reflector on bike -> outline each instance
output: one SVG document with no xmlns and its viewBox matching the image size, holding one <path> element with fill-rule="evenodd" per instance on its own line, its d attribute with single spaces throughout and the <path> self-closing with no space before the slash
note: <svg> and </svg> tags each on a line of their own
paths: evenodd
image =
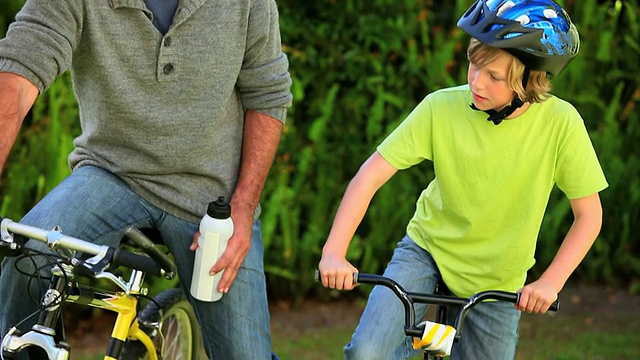
<svg viewBox="0 0 640 360">
<path fill-rule="evenodd" d="M 414 349 L 419 350 L 428 351 L 433 354 L 439 356 L 446 356 L 451 354 L 451 350 L 455 339 L 456 329 L 451 326 L 429 321 L 425 321 L 418 326 L 424 325 L 424 331 L 421 339 L 413 337 L 413 345 Z"/>
</svg>

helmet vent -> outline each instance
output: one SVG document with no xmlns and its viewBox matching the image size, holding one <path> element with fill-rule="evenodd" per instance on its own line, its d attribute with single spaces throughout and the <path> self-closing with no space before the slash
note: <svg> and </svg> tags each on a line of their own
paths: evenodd
<svg viewBox="0 0 640 360">
<path fill-rule="evenodd" d="M 496 15 L 499 17 L 506 11 L 510 9 L 515 6 L 515 3 L 512 1 L 507 1 L 499 8 Z"/>
<path fill-rule="evenodd" d="M 515 21 L 519 22 L 521 25 L 525 25 L 529 23 L 530 21 L 530 19 L 528 15 L 524 14 L 516 18 Z"/>
<path fill-rule="evenodd" d="M 546 18 L 550 19 L 554 19 L 558 17 L 558 16 L 557 12 L 552 9 L 544 9 L 543 14 Z"/>
</svg>

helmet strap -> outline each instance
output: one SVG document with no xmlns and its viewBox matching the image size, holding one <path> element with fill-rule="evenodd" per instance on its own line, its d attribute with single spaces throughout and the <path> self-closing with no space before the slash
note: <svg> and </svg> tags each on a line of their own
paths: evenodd
<svg viewBox="0 0 640 360">
<path fill-rule="evenodd" d="M 486 120 L 491 121 L 496 125 L 500 124 L 504 119 L 510 115 L 516 110 L 521 107 L 524 103 L 516 94 L 512 100 L 511 104 L 498 111 L 492 109 L 483 111 L 490 116 Z M 470 106 L 473 110 L 480 110 L 472 103 Z"/>
<path fill-rule="evenodd" d="M 511 103 L 511 104 L 498 111 L 493 109 L 483 111 L 490 116 L 486 119 L 493 122 L 496 125 L 500 124 L 502 121 L 514 112 L 519 108 L 524 105 L 524 101 L 520 99 L 516 93 Z M 525 90 L 527 85 L 530 73 L 530 70 L 528 66 L 525 66 L 522 79 L 523 87 Z M 470 106 L 473 110 L 480 110 L 472 103 Z"/>
</svg>

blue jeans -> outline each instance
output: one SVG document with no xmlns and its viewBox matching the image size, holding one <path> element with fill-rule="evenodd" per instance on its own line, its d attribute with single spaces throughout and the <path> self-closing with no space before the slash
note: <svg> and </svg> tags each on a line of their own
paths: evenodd
<svg viewBox="0 0 640 360">
<path fill-rule="evenodd" d="M 120 178 L 100 168 L 88 166 L 78 169 L 35 206 L 20 222 L 49 229 L 58 224 L 64 234 L 113 246 L 118 244 L 126 228 L 132 225 L 139 228 L 152 227 L 158 229 L 176 260 L 182 290 L 189 294 L 194 254 L 189 248 L 198 225 L 178 218 L 161 210 L 136 194 Z M 206 349 L 210 360 L 221 359 L 277 359 L 271 350 L 270 321 L 267 302 L 266 284 L 263 266 L 263 247 L 260 222 L 256 221 L 253 228 L 252 245 L 230 290 L 220 301 L 209 303 L 190 299 L 201 326 Z M 14 270 L 16 258 L 8 258 L 3 262 L 0 277 L 0 331 L 1 337 L 14 325 L 38 309 L 37 305 L 28 299 L 28 278 Z M 44 285 L 32 280 L 31 292 L 36 298 Z M 31 240 L 28 246 L 46 252 L 45 244 Z M 19 261 L 20 268 L 32 272 L 33 268 L 29 261 Z M 29 329 L 35 320 L 21 328 Z M 44 259 L 39 258 L 38 262 L 42 264 Z"/>
<path fill-rule="evenodd" d="M 412 339 L 404 334 L 404 309 L 401 302 L 391 290 L 382 286 L 376 286 L 370 294 L 366 306 L 350 342 L 344 349 L 345 359 L 354 359 L 369 360 L 406 359 L 419 354 L 412 346 Z M 504 302 L 487 302 L 475 306 L 468 314 L 460 341 L 453 345 L 451 360 L 486 359 L 514 359 L 517 341 L 520 313 L 512 304 Z M 441 276 L 435 262 L 429 253 L 420 247 L 406 235 L 399 243 L 383 275 L 396 281 L 409 292 L 432 293 Z M 415 304 L 416 323 L 421 322 L 428 307 L 423 304 Z"/>
</svg>

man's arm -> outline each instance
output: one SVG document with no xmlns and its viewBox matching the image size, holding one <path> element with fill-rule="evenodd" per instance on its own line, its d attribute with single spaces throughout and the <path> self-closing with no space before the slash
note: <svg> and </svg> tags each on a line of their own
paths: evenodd
<svg viewBox="0 0 640 360">
<path fill-rule="evenodd" d="M 24 118 L 34 102 L 39 92 L 36 86 L 21 76 L 12 73 L 0 72 L 0 130 L 0 164 L 0 174 L 3 169 L 11 149 L 15 141 Z"/>
<path fill-rule="evenodd" d="M 212 269 L 212 274 L 225 270 L 218 287 L 219 292 L 227 293 L 251 245 L 251 237 L 255 211 L 258 205 L 263 188 L 278 147 L 283 126 L 281 121 L 257 111 L 248 110 L 245 115 L 244 133 L 241 165 L 237 185 L 230 202 L 232 211 L 231 216 L 234 223 L 234 232 L 228 243 L 226 251 Z M 197 245 L 194 239 L 191 249 L 195 249 Z"/>
<path fill-rule="evenodd" d="M 246 207 L 251 214 L 252 224 L 255 209 L 257 208 L 264 185 L 278 148 L 283 126 L 282 122 L 272 117 L 260 112 L 252 110 L 247 110 L 245 117 L 243 145 L 241 167 L 237 185 L 231 201 L 232 205 L 236 205 L 240 207 Z"/>
</svg>

